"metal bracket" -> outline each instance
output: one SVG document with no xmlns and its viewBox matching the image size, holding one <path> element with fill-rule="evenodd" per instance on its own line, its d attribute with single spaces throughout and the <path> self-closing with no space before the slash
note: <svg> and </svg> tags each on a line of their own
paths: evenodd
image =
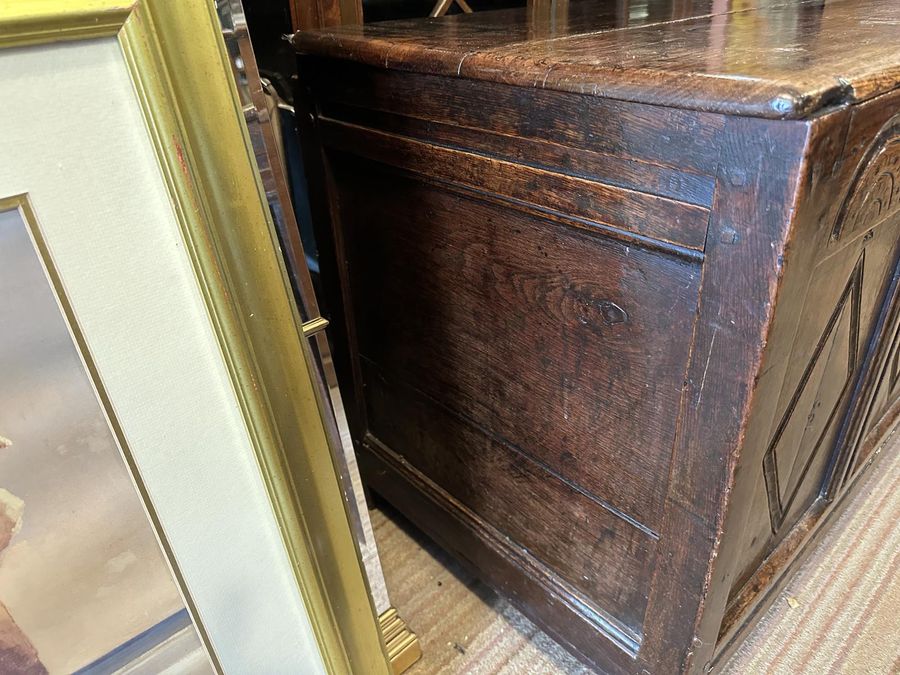
<svg viewBox="0 0 900 675">
<path fill-rule="evenodd" d="M 308 338 L 313 336 L 325 329 L 329 324 L 328 320 L 322 317 L 317 317 L 319 318 L 312 319 L 302 324 L 302 330 L 304 337 Z"/>
</svg>

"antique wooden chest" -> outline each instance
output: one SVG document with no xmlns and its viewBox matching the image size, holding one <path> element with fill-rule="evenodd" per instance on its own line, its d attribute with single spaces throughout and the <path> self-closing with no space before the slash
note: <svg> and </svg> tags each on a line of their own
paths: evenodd
<svg viewBox="0 0 900 675">
<path fill-rule="evenodd" d="M 875 467 L 897 418 L 900 374 L 898 275 L 900 222 L 900 4 L 893 0 L 833 0 L 749 2 L 723 0 L 628 0 L 542 6 L 299 34 L 299 114 L 323 271 L 355 440 L 369 485 L 597 670 L 614 673 L 706 672 L 723 663 L 867 469 Z"/>
</svg>

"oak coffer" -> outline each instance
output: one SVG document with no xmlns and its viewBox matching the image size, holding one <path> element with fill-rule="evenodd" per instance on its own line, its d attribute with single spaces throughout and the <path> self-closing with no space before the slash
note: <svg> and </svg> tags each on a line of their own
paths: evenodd
<svg viewBox="0 0 900 675">
<path fill-rule="evenodd" d="M 293 36 L 299 54 L 298 116 L 340 371 L 367 484 L 585 661 L 609 673 L 706 672 L 722 665 L 862 476 L 884 456 L 897 417 L 900 374 L 900 4 L 894 0 L 634 0 L 531 3 L 527 8 L 349 27 Z"/>
</svg>

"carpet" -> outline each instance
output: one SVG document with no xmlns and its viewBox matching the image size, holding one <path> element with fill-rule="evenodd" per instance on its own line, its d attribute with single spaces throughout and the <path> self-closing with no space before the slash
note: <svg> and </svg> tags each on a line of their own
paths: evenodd
<svg viewBox="0 0 900 675">
<path fill-rule="evenodd" d="M 749 637 L 722 670 L 728 675 L 830 675 L 841 674 L 864 675 L 900 674 L 900 459 L 882 461 L 880 475 L 870 476 Z M 408 675 L 570 674 L 591 672 L 507 602 L 469 574 L 389 506 L 380 505 L 371 515 L 392 603 L 421 641 L 424 657 L 408 671 Z"/>
</svg>

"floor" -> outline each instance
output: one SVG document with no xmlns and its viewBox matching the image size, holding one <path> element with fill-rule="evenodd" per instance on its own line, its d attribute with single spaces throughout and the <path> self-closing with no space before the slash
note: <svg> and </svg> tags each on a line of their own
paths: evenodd
<svg viewBox="0 0 900 675">
<path fill-rule="evenodd" d="M 727 675 L 765 674 L 770 675 L 839 674 L 867 675 L 900 674 L 900 461 L 882 462 L 883 472 L 868 481 L 724 670 Z M 508 603 L 465 572 L 396 512 L 383 505 L 371 515 L 392 601 L 411 628 L 420 635 L 424 655 L 407 675 L 568 674 L 590 672 Z"/>
</svg>

